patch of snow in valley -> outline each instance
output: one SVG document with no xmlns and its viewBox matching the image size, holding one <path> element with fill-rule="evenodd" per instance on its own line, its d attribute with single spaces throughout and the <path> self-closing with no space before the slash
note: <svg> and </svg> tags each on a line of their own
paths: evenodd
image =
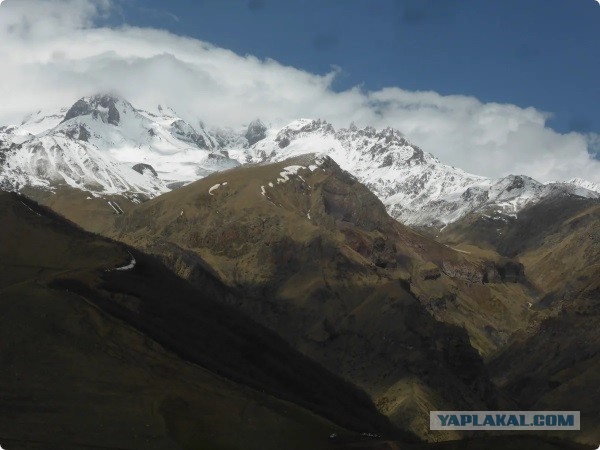
<svg viewBox="0 0 600 450">
<path fill-rule="evenodd" d="M 136 265 L 136 260 L 130 252 L 131 259 L 130 263 L 124 266 L 116 268 L 113 270 L 119 271 L 123 271 L 132 270 Z"/>
</svg>

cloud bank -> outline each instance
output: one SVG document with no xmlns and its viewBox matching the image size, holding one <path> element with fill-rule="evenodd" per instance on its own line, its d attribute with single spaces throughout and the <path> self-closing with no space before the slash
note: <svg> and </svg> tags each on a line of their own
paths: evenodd
<svg viewBox="0 0 600 450">
<path fill-rule="evenodd" d="M 412 92 L 395 86 L 371 92 L 358 87 L 340 93 L 331 89 L 338 70 L 323 75 L 315 74 L 249 55 L 240 55 L 198 40 L 175 35 L 162 30 L 124 26 L 115 29 L 96 25 L 119 8 L 112 0 L 7 0 L 0 9 L 0 124 L 18 123 L 29 112 L 69 105 L 82 96 L 107 91 L 118 92 L 138 107 L 153 108 L 158 104 L 169 105 L 189 121 L 202 121 L 211 126 L 238 126 L 257 117 L 274 124 L 283 124 L 299 117 L 323 118 L 338 126 L 346 126 L 353 121 L 358 125 L 391 126 L 400 130 L 413 142 L 445 162 L 473 173 L 494 177 L 510 174 L 527 174 L 541 181 L 561 180 L 579 176 L 600 183 L 600 162 L 590 155 L 598 151 L 599 136 L 577 133 L 559 134 L 545 125 L 549 115 L 534 108 L 521 108 L 511 104 L 484 103 L 472 97 L 457 95 L 443 96 L 434 92 Z"/>
</svg>

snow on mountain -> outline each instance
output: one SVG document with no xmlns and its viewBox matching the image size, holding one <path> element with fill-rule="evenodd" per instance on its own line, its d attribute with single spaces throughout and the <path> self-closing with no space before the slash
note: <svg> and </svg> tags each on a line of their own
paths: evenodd
<svg viewBox="0 0 600 450">
<path fill-rule="evenodd" d="M 64 119 L 64 117 L 68 110 L 67 108 L 63 108 L 56 111 L 44 111 L 40 110 L 37 112 L 26 116 L 18 128 L 18 132 L 22 134 L 29 134 L 36 135 L 46 131 L 60 124 Z"/>
<path fill-rule="evenodd" d="M 572 179 L 567 181 L 566 183 L 575 187 L 583 188 L 583 189 L 600 193 L 600 183 L 593 183 L 589 181 L 581 179 L 582 178 L 574 178 Z"/>
<path fill-rule="evenodd" d="M 495 216 L 506 216 L 517 217 L 518 212 L 547 198 L 565 196 L 575 196 L 589 198 L 600 198 L 600 194 L 589 190 L 573 186 L 567 183 L 553 183 L 543 184 L 527 176 L 520 176 L 511 175 L 498 179 L 488 179 L 470 186 L 461 195 L 452 195 L 443 197 L 436 201 L 425 204 L 422 211 L 412 215 L 410 223 L 420 225 L 431 225 L 444 226 L 457 220 L 470 213 L 478 213 Z"/>
<path fill-rule="evenodd" d="M 600 197 L 591 184 L 583 181 L 577 182 L 542 184 L 529 177 L 512 175 L 499 179 L 491 179 L 467 173 L 452 166 L 445 165 L 432 155 L 411 144 L 399 131 L 389 128 L 378 131 L 371 127 L 360 129 L 353 125 L 346 129 L 335 130 L 331 124 L 320 120 L 299 119 L 278 130 L 268 130 L 264 138 L 245 151 L 245 161 L 254 163 L 279 161 L 305 153 L 321 153 L 329 156 L 374 192 L 383 202 L 392 216 L 409 225 L 440 227 L 457 220 L 472 212 L 514 215 L 525 207 L 550 196 L 571 195 L 593 198 Z"/>
<path fill-rule="evenodd" d="M 235 166 L 239 164 L 217 148 L 217 142 L 202 128 L 195 128 L 173 114 L 171 110 L 160 108 L 161 114 L 136 110 L 130 103 L 120 98 L 108 95 L 100 95 L 81 99 L 70 108 L 56 113 L 46 114 L 39 112 L 26 118 L 21 125 L 0 129 L 1 152 L 0 163 L 0 183 L 4 189 L 18 189 L 23 186 L 30 185 L 48 189 L 64 184 L 98 194 L 135 193 L 152 197 L 168 190 L 168 184 L 190 182 L 216 171 Z M 136 171 L 133 166 L 144 164 L 151 167 L 152 171 Z"/>
<path fill-rule="evenodd" d="M 359 128 L 353 125 L 337 130 L 324 120 L 299 119 L 281 128 L 269 127 L 257 119 L 244 127 L 207 130 L 201 122 L 193 126 L 182 119 L 170 108 L 159 106 L 156 111 L 137 110 L 126 100 L 111 95 L 99 95 L 78 100 L 72 107 L 53 112 L 38 112 L 29 116 L 18 126 L 0 127 L 0 186 L 6 189 L 18 189 L 27 184 L 51 189 L 55 185 L 65 184 L 98 194 L 119 193 L 140 193 L 150 197 L 218 171 L 244 164 L 277 162 L 303 154 L 315 153 L 329 156 L 373 191 L 383 202 L 392 216 L 409 225 L 442 227 L 472 212 L 515 216 L 520 210 L 549 196 L 567 195 L 600 198 L 600 186 L 581 179 L 543 184 L 526 176 L 511 175 L 500 179 L 487 179 L 441 163 L 438 159 L 409 142 L 400 131 L 390 128 L 376 130 L 371 127 Z"/>
</svg>

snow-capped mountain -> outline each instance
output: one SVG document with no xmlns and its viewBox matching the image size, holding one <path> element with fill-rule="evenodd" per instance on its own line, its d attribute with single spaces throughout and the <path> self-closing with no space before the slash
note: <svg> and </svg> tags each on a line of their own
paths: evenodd
<svg viewBox="0 0 600 450">
<path fill-rule="evenodd" d="M 64 184 L 98 194 L 112 194 L 135 193 L 151 197 L 167 191 L 170 183 L 190 182 L 215 171 L 235 166 L 237 162 L 218 150 L 218 143 L 201 127 L 194 127 L 174 115 L 172 111 L 159 107 L 158 113 L 137 110 L 127 101 L 114 96 L 100 95 L 78 100 L 72 107 L 51 113 L 38 112 L 25 118 L 19 126 L 0 128 L 1 155 L 0 182 L 4 189 L 18 189 L 24 186 L 35 186 L 50 189 Z"/>
<path fill-rule="evenodd" d="M 600 197 L 600 188 L 582 180 L 563 183 L 542 184 L 529 177 L 512 175 L 499 179 L 491 179 L 467 173 L 452 166 L 445 165 L 432 155 L 411 144 L 399 131 L 389 128 L 378 131 L 371 127 L 360 129 L 354 126 L 336 131 L 331 124 L 320 120 L 301 119 L 294 122 L 279 130 L 268 130 L 266 137 L 249 148 L 246 152 L 247 162 L 272 162 L 309 152 L 326 154 L 332 158 L 344 169 L 351 173 L 372 190 L 383 202 L 392 216 L 409 225 L 441 227 L 457 220 L 472 212 L 513 215 L 525 207 L 549 196 L 572 195 L 593 198 Z"/>
<path fill-rule="evenodd" d="M 409 142 L 399 130 L 350 127 L 337 130 L 330 124 L 321 120 L 299 119 L 281 128 L 268 126 L 258 120 L 236 129 L 207 129 L 199 122 L 193 125 L 180 118 L 170 108 L 158 106 L 154 112 L 136 109 L 124 99 L 108 94 L 79 99 L 72 107 L 48 112 L 40 111 L 25 118 L 20 125 L 0 128 L 0 188 L 17 190 L 31 185 L 49 189 L 64 184 L 96 194 L 141 194 L 152 197 L 215 172 L 250 163 L 270 163 L 309 153 L 326 154 L 371 189 L 383 202 L 392 216 L 409 225 L 442 227 L 472 212 L 487 214 L 514 215 L 525 207 L 550 196 L 568 195 L 592 198 L 600 198 L 600 185 L 579 179 L 543 184 L 526 176 L 509 176 L 499 179 L 488 179 L 442 163 L 438 159 Z"/>
<path fill-rule="evenodd" d="M 432 155 L 409 143 L 399 131 L 389 128 L 378 131 L 371 127 L 360 129 L 354 126 L 336 131 L 331 124 L 318 120 L 298 120 L 278 131 L 271 131 L 266 138 L 249 149 L 248 156 L 251 162 L 277 161 L 308 152 L 325 153 L 333 159 L 345 170 L 351 173 L 367 186 L 383 201 L 391 215 L 407 223 L 420 223 L 419 214 L 423 206 L 444 196 L 462 192 L 475 183 L 484 181 L 484 178 L 469 174 L 459 169 L 444 165 Z"/>
<path fill-rule="evenodd" d="M 600 192 L 600 183 L 593 183 L 589 181 L 579 178 L 574 178 L 567 181 L 566 184 L 573 185 L 571 186 L 582 188 L 586 190 L 592 190 L 590 191 Z"/>
</svg>

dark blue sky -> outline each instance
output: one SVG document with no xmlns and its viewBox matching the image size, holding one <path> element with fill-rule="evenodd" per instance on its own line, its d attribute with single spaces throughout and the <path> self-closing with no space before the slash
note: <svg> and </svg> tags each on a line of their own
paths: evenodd
<svg viewBox="0 0 600 450">
<path fill-rule="evenodd" d="M 239 53 L 274 59 L 284 64 L 322 74 L 330 71 L 332 66 L 339 66 L 342 71 L 334 85 L 336 91 L 359 85 L 368 90 L 391 86 L 412 90 L 433 90 L 443 94 L 472 95 L 485 102 L 513 103 L 522 107 L 532 106 L 556 115 L 548 124 L 559 131 L 600 132 L 600 5 L 594 0 L 174 0 L 123 0 L 122 20 L 131 25 L 163 28 L 180 35 L 194 37 Z"/>
</svg>

